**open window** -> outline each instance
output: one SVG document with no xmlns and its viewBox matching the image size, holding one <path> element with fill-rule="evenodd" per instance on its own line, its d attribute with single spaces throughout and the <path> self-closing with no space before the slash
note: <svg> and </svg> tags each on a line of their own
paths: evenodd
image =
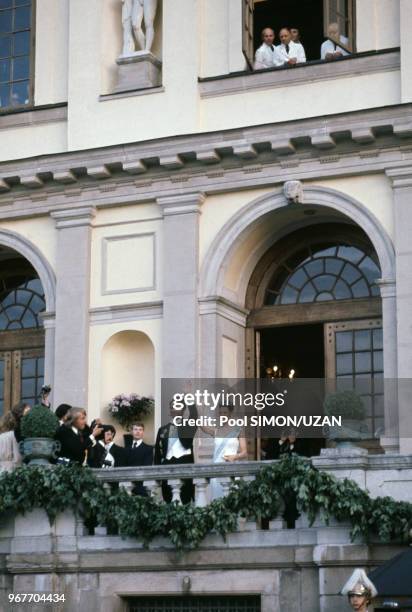
<svg viewBox="0 0 412 612">
<path fill-rule="evenodd" d="M 343 43 L 341 38 L 340 44 L 352 53 L 355 49 L 355 0 L 243 0 L 243 51 L 249 67 L 253 66 L 255 50 L 261 45 L 261 32 L 266 27 L 272 27 L 276 34 L 275 44 L 279 44 L 278 32 L 284 26 L 299 29 L 302 43 L 304 47 L 308 61 L 320 60 L 320 48 L 328 34 L 329 24 L 338 23 L 341 36 L 348 40 L 347 44 Z"/>
</svg>

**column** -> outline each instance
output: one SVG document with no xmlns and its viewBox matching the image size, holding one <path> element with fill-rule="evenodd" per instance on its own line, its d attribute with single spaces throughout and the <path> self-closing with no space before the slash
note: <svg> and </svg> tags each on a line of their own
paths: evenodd
<svg viewBox="0 0 412 612">
<path fill-rule="evenodd" d="M 384 361 L 385 395 L 384 415 L 385 423 L 385 433 L 380 439 L 380 444 L 386 453 L 399 452 L 398 410 L 397 389 L 397 324 L 396 301 L 396 284 L 395 279 L 381 279 L 378 283 L 380 290 L 382 305 L 383 344 L 384 348 L 383 357 Z"/>
<path fill-rule="evenodd" d="M 58 234 L 56 272 L 57 281 L 55 339 L 54 401 L 55 406 L 62 402 L 83 407 L 87 407 L 88 379 L 89 320 L 90 290 L 91 242 L 92 223 L 95 213 L 94 207 L 83 207 L 62 211 L 50 213 L 56 223 Z"/>
<path fill-rule="evenodd" d="M 158 203 L 163 213 L 163 253 L 162 257 L 163 299 L 163 321 L 162 344 L 163 349 L 162 378 L 196 378 L 198 369 L 198 300 L 197 296 L 199 257 L 199 217 L 204 195 L 199 193 L 185 195 L 181 195 L 159 198 Z"/>
<path fill-rule="evenodd" d="M 394 206 L 396 269 L 396 310 L 397 332 L 397 365 L 400 448 L 401 453 L 412 453 L 412 419 L 410 408 L 412 399 L 410 391 L 412 375 L 412 277 L 411 273 L 412 263 L 412 166 L 403 168 L 387 170 L 387 175 L 392 179 Z"/>
</svg>

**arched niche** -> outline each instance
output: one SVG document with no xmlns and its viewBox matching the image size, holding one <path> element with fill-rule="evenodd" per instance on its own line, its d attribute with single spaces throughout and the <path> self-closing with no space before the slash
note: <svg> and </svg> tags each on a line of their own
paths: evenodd
<svg viewBox="0 0 412 612">
<path fill-rule="evenodd" d="M 118 423 L 109 418 L 107 407 L 114 396 L 123 393 L 127 394 L 134 393 L 154 397 L 155 389 L 155 358 L 154 347 L 149 337 L 141 331 L 126 330 L 114 334 L 104 345 L 102 354 L 101 391 L 102 408 L 101 417 L 104 422 L 110 422 L 115 425 L 117 432 L 117 439 L 122 443 L 122 434 L 125 433 Z M 153 443 L 154 431 L 154 414 L 145 418 L 145 440 L 149 443 Z"/>
</svg>

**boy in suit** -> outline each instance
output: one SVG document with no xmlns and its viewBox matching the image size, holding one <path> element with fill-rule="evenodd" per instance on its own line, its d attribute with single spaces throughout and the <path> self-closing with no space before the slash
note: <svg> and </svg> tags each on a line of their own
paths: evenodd
<svg viewBox="0 0 412 612">
<path fill-rule="evenodd" d="M 153 464 L 153 447 L 145 443 L 143 439 L 145 431 L 144 424 L 141 422 L 136 422 L 132 427 L 132 436 L 131 445 L 125 449 L 126 457 L 126 465 L 139 467 L 142 466 L 148 466 Z M 147 496 L 147 492 L 142 483 L 137 483 L 134 489 L 134 493 L 138 495 Z"/>
</svg>

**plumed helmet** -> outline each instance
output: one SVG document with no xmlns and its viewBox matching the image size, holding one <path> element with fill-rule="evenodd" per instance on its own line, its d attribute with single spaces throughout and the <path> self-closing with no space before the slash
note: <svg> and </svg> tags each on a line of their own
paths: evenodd
<svg viewBox="0 0 412 612">
<path fill-rule="evenodd" d="M 342 589 L 341 594 L 350 597 L 354 595 L 363 596 L 367 597 L 369 601 L 377 596 L 377 590 L 373 583 L 367 576 L 364 570 L 359 568 L 355 569 L 353 573 Z"/>
</svg>

